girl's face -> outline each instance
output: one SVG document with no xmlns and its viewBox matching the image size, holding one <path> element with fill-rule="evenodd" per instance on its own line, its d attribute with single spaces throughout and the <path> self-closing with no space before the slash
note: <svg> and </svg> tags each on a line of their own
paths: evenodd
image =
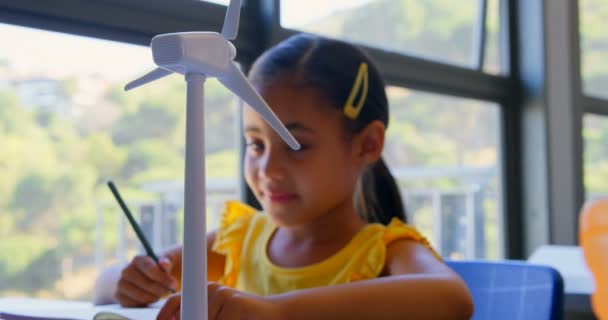
<svg viewBox="0 0 608 320">
<path fill-rule="evenodd" d="M 293 151 L 260 116 L 250 106 L 243 109 L 243 125 L 247 147 L 244 162 L 246 180 L 258 200 L 275 224 L 282 226 L 297 226 L 309 223 L 326 214 L 352 204 L 355 185 L 362 168 L 361 161 L 357 161 L 351 140 L 346 137 L 342 123 L 344 115 L 315 90 L 291 85 L 289 81 L 283 82 L 278 81 L 260 90 L 260 94 L 301 145 L 301 150 Z"/>
</svg>

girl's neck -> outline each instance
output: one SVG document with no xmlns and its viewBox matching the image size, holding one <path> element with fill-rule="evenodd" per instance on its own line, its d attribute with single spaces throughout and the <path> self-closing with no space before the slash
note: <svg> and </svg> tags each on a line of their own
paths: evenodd
<svg viewBox="0 0 608 320">
<path fill-rule="evenodd" d="M 267 245 L 267 254 L 271 261 L 277 265 L 290 268 L 310 265 L 324 260 L 335 254 L 347 245 L 350 241 L 366 224 L 358 215 L 351 200 L 350 205 L 343 204 L 329 211 L 307 224 L 294 227 L 279 227 L 270 239 Z"/>
<path fill-rule="evenodd" d="M 286 240 L 295 243 L 305 243 L 313 245 L 322 245 L 336 241 L 345 238 L 349 239 L 366 225 L 366 222 L 361 219 L 356 210 L 352 201 L 346 201 L 309 223 L 297 226 L 285 227 L 278 228 Z"/>
</svg>

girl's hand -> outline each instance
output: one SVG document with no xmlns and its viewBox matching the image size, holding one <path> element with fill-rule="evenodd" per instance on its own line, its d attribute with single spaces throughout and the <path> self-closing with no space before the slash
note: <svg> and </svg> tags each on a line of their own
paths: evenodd
<svg viewBox="0 0 608 320">
<path fill-rule="evenodd" d="M 279 304 L 266 297 L 258 296 L 241 292 L 237 290 L 211 282 L 208 285 L 208 320 L 267 320 L 284 319 Z M 180 320 L 181 294 L 175 294 L 170 297 L 162 308 L 158 315 L 157 320 Z"/>
<path fill-rule="evenodd" d="M 172 267 L 172 263 L 168 258 L 164 257 L 159 258 L 162 269 L 157 265 L 153 259 L 145 255 L 138 255 L 122 270 L 117 286 L 115 294 L 115 298 L 122 306 L 129 307 L 142 307 L 154 302 L 165 296 L 177 288 L 177 281 L 170 274 Z"/>
</svg>

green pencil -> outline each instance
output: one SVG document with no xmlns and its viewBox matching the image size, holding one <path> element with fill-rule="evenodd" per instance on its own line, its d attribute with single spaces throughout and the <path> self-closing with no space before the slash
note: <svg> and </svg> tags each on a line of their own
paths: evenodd
<svg viewBox="0 0 608 320">
<path fill-rule="evenodd" d="M 135 220 L 133 216 L 125 203 L 119 193 L 118 190 L 112 181 L 108 181 L 107 184 L 122 210 L 126 216 L 129 222 L 136 234 L 140 241 L 144 247 L 147 255 L 150 256 L 163 271 L 168 274 L 167 270 L 164 269 L 159 260 L 137 222 Z M 175 290 L 168 288 L 173 293 L 175 293 Z"/>
</svg>

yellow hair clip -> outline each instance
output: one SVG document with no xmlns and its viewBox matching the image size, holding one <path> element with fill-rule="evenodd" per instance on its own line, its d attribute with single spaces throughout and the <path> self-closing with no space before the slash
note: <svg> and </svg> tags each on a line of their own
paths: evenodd
<svg viewBox="0 0 608 320">
<path fill-rule="evenodd" d="M 353 120 L 357 118 L 362 108 L 365 103 L 368 90 L 368 84 L 369 80 L 368 71 L 368 67 L 367 63 L 363 62 L 360 66 L 353 86 L 344 107 L 344 112 L 347 117 Z M 358 103 L 355 106 L 354 101 L 357 96 L 357 93 L 362 90 Z"/>
</svg>

